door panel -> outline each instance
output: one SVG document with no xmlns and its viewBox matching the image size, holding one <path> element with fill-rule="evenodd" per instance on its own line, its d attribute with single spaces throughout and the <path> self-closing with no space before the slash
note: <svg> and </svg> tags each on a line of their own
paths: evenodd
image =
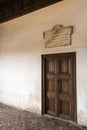
<svg viewBox="0 0 87 130">
<path fill-rule="evenodd" d="M 61 106 L 61 110 L 62 108 L 61 113 L 59 113 L 60 118 L 62 116 L 64 118 L 68 117 L 70 120 L 72 117 L 71 112 L 72 110 L 71 109 L 73 100 L 71 91 L 72 87 L 70 83 L 71 83 L 72 79 L 72 75 L 71 77 L 72 73 L 71 62 L 71 58 L 67 56 L 68 57 L 63 56 L 65 57 L 61 56 L 63 57 L 59 57 L 59 63 L 60 61 L 59 67 L 59 71 L 60 69 L 59 74 L 58 80 L 61 80 L 61 85 L 60 83 L 61 91 L 60 93 L 59 91 L 59 99 L 62 105 Z M 70 106 L 71 104 L 71 108 Z"/>
<path fill-rule="evenodd" d="M 66 54 L 62 54 L 44 55 L 42 57 L 42 75 L 43 73 L 42 82 L 43 87 L 42 90 L 42 106 L 43 114 L 47 114 L 69 120 L 76 121 L 76 94 L 75 77 L 75 53 L 64 53 Z"/>
<path fill-rule="evenodd" d="M 46 61 L 46 69 L 47 67 L 46 76 L 46 87 L 47 85 L 46 90 L 47 88 L 46 93 L 46 100 L 47 98 L 46 103 L 46 112 L 47 114 L 56 115 L 57 109 L 56 111 L 57 107 L 57 95 L 56 91 L 57 87 L 57 74 L 56 70 L 57 72 L 56 67 L 56 59 L 54 58 L 47 58 Z"/>
</svg>

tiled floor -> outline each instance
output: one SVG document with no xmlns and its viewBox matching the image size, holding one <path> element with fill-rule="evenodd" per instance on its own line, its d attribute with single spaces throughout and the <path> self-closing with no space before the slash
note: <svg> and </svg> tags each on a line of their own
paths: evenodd
<svg viewBox="0 0 87 130">
<path fill-rule="evenodd" d="M 72 124 L 56 119 L 55 119 L 48 117 L 41 116 L 37 114 L 35 114 L 28 112 L 17 109 L 11 107 L 5 106 L 7 105 L 0 104 L 0 130 L 87 130 L 82 128 L 81 128 L 78 126 L 74 124 Z"/>
</svg>

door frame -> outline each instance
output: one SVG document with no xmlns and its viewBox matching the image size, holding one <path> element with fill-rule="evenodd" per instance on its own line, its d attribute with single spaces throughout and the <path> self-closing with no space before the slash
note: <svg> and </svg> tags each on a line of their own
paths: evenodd
<svg viewBox="0 0 87 130">
<path fill-rule="evenodd" d="M 73 61 L 75 62 L 72 62 L 72 65 L 73 69 L 72 67 L 73 71 L 73 80 L 72 78 L 73 82 L 73 92 L 74 90 L 73 95 L 73 107 L 74 105 L 73 109 L 74 115 L 73 114 L 73 118 L 74 119 L 70 120 L 76 123 L 77 123 L 77 98 L 76 83 L 76 52 L 69 52 L 67 53 L 61 53 L 51 54 L 47 54 L 41 55 L 41 61 L 42 65 L 41 63 L 42 78 L 42 83 L 41 81 L 42 87 L 42 99 L 41 106 L 42 104 L 41 108 L 42 107 L 41 109 L 42 115 L 46 114 L 46 112 L 45 107 L 46 109 L 45 102 L 46 102 L 45 99 L 45 90 L 46 92 L 45 88 L 46 80 L 45 73 L 46 75 L 45 68 L 46 58 L 48 58 L 60 56 L 71 56 Z"/>
</svg>

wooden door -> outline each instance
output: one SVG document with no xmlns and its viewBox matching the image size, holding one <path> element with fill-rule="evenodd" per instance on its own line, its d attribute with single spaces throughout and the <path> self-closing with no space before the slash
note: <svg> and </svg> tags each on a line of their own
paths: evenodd
<svg viewBox="0 0 87 130">
<path fill-rule="evenodd" d="M 42 113 L 58 117 L 65 119 L 71 120 L 76 122 L 76 87 L 75 82 L 76 78 L 75 67 L 75 57 L 76 57 L 74 52 L 72 53 L 55 54 L 51 55 L 43 55 L 42 58 Z"/>
</svg>

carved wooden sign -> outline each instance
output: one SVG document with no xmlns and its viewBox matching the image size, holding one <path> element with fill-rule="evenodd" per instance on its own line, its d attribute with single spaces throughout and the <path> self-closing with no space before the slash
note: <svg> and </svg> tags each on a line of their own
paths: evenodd
<svg viewBox="0 0 87 130">
<path fill-rule="evenodd" d="M 43 32 L 43 35 L 46 42 L 45 43 L 45 47 L 48 48 L 53 47 L 64 46 L 72 44 L 71 43 L 71 37 L 73 30 L 73 26 L 64 27 L 63 25 L 56 25 L 51 29 L 53 30 L 50 30 Z"/>
</svg>

